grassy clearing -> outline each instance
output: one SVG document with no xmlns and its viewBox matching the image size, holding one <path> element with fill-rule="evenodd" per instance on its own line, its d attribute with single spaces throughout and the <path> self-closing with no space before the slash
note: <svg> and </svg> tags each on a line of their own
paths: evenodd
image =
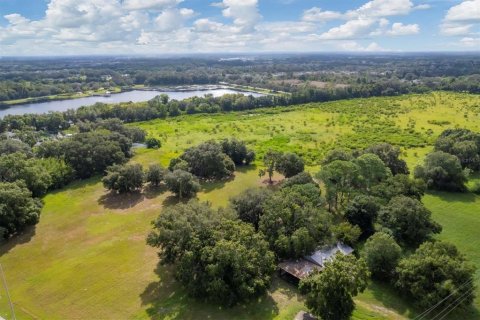
<svg viewBox="0 0 480 320">
<path fill-rule="evenodd" d="M 47 195 L 39 225 L 0 248 L 0 261 L 4 267 L 18 319 L 290 319 L 304 307 L 301 297 L 292 286 L 275 278 L 269 293 L 257 301 L 231 309 L 225 309 L 191 300 L 173 279 L 171 267 L 157 266 L 156 252 L 145 244 L 145 238 L 151 227 L 150 223 L 164 207 L 176 203 L 164 190 L 147 190 L 142 194 L 134 194 L 127 197 L 113 197 L 106 194 L 97 177 L 89 180 L 75 183 L 64 189 Z M 480 97 L 460 94 L 436 93 L 421 96 L 363 99 L 311 105 L 307 107 L 283 108 L 243 113 L 188 116 L 136 124 L 162 140 L 163 146 L 160 150 L 139 149 L 132 161 L 145 165 L 160 162 L 164 165 L 188 147 L 209 139 L 219 139 L 233 136 L 247 141 L 260 155 L 270 148 L 299 152 L 308 160 L 312 172 L 317 172 L 319 161 L 328 150 L 338 146 L 350 146 L 363 147 L 375 142 L 386 141 L 402 146 L 405 157 L 410 167 L 422 161 L 436 135 L 448 127 L 462 126 L 479 131 L 479 115 Z M 440 237 L 452 241 L 480 267 L 478 239 L 474 233 L 480 226 L 479 197 L 451 194 L 429 194 L 424 200 L 444 229 Z M 414 314 L 408 303 L 399 298 L 394 291 L 378 283 L 374 283 L 356 299 L 357 305 L 353 319 L 398 319 L 411 318 Z M 262 185 L 255 166 L 237 170 L 235 178 L 229 181 L 206 184 L 198 197 L 216 207 L 225 206 L 230 197 L 251 186 Z M 0 292 L 0 315 L 9 319 L 5 306 L 4 293 Z M 476 310 L 469 310 L 466 319 L 480 318 Z M 468 118 L 463 117 L 464 110 L 469 110 Z M 480 309 L 478 297 L 474 305 Z"/>
</svg>

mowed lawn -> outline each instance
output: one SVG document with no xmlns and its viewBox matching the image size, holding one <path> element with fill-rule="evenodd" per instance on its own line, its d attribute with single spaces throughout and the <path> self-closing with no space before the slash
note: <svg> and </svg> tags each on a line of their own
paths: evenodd
<svg viewBox="0 0 480 320">
<path fill-rule="evenodd" d="M 108 195 L 97 178 L 74 183 L 62 190 L 50 193 L 44 198 L 45 204 L 39 225 L 1 247 L 0 257 L 7 279 L 18 319 L 291 319 L 300 310 L 305 308 L 301 297 L 294 287 L 275 277 L 268 294 L 256 301 L 230 309 L 191 300 L 173 279 L 172 267 L 158 266 L 156 251 L 145 244 L 145 238 L 151 228 L 151 221 L 167 206 L 175 204 L 175 200 L 166 191 L 146 189 L 143 193 L 121 197 Z M 421 162 L 437 135 L 446 128 L 460 126 L 479 131 L 480 118 L 476 110 L 480 103 L 480 97 L 461 94 L 436 93 L 432 94 L 389 98 L 360 99 L 313 105 L 309 107 L 214 115 L 196 115 L 136 124 L 162 140 L 163 145 L 160 150 L 138 149 L 132 161 L 146 165 L 159 162 L 164 165 L 186 148 L 206 140 L 233 137 L 246 140 L 260 155 L 270 148 L 298 152 L 307 159 L 310 172 L 318 171 L 319 161 L 328 150 L 337 146 L 364 146 L 374 142 L 387 141 L 401 146 L 410 167 Z M 445 229 L 440 237 L 454 242 L 475 264 L 480 265 L 479 252 L 476 248 L 480 241 L 474 231 L 480 227 L 479 199 L 470 195 L 442 194 L 431 194 L 425 197 L 425 202 Z M 357 298 L 357 307 L 354 319 L 401 319 L 411 317 L 414 313 L 395 292 L 379 284 L 372 284 L 368 290 Z M 233 180 L 204 185 L 198 198 L 217 207 L 227 205 L 230 197 L 251 186 L 263 185 L 255 166 L 239 168 Z M 4 292 L 0 290 L 0 315 L 10 320 Z M 427 120 L 445 121 L 442 125 L 432 123 Z M 365 125 L 361 125 L 367 117 L 369 122 Z M 479 298 L 475 305 L 479 309 Z M 475 320 L 476 314 L 469 313 Z"/>
</svg>

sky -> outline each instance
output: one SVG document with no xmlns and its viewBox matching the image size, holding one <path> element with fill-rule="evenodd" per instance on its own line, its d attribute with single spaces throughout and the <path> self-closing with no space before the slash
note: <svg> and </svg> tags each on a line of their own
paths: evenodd
<svg viewBox="0 0 480 320">
<path fill-rule="evenodd" d="M 253 0 L 39 0 L 0 0 L 0 56 L 84 55 L 99 54 L 131 55 L 142 54 L 155 55 L 181 53 L 277 52 L 404 52 L 457 51 L 480 51 L 480 0 Z"/>
</svg>

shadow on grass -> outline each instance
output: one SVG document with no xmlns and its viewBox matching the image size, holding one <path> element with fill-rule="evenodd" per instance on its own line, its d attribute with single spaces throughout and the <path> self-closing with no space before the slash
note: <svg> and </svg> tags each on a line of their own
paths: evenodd
<svg viewBox="0 0 480 320">
<path fill-rule="evenodd" d="M 150 319 L 156 320 L 165 319 L 249 319 L 253 318 L 258 319 L 272 319 L 276 317 L 279 311 L 276 303 L 270 295 L 264 295 L 246 304 L 240 304 L 231 308 L 212 303 L 199 301 L 192 298 L 183 290 L 180 284 L 174 280 L 174 268 L 170 266 L 164 266 L 159 264 L 154 272 L 158 275 L 158 281 L 150 283 L 140 295 L 142 306 L 146 306 L 146 311 Z"/>
<path fill-rule="evenodd" d="M 152 199 L 157 197 L 167 191 L 167 190 L 166 186 L 162 184 L 162 185 L 156 187 L 156 186 L 149 185 L 144 188 L 143 193 L 147 199 Z"/>
<path fill-rule="evenodd" d="M 475 202 L 478 196 L 473 193 L 469 192 L 463 192 L 465 193 L 457 192 L 456 192 L 434 191 L 431 191 L 427 193 L 428 195 L 435 196 L 439 198 L 443 201 L 450 202 L 460 202 L 464 203 Z"/>
<path fill-rule="evenodd" d="M 15 247 L 15 246 L 27 243 L 31 241 L 36 232 L 36 226 L 29 226 L 20 234 L 16 235 L 11 238 L 7 240 L 1 240 L 0 243 L 0 256 L 2 256 L 7 253 Z"/>
<path fill-rule="evenodd" d="M 109 209 L 125 209 L 132 208 L 136 205 L 143 201 L 145 197 L 141 192 L 135 192 L 129 193 L 119 194 L 112 192 L 100 196 L 98 203 Z"/>
<path fill-rule="evenodd" d="M 412 318 L 416 316 L 418 312 L 410 306 L 414 303 L 400 296 L 399 294 L 391 285 L 377 281 L 372 281 L 369 287 L 375 298 L 379 301 L 386 307 L 393 310 L 402 315 Z"/>
</svg>

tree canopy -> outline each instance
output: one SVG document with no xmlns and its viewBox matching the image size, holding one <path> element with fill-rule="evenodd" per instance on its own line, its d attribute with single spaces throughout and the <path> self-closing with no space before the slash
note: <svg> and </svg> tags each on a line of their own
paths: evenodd
<svg viewBox="0 0 480 320">
<path fill-rule="evenodd" d="M 353 299 L 357 294 L 364 291 L 367 286 L 369 276 L 369 272 L 365 263 L 363 260 L 358 260 L 352 255 L 346 256 L 338 252 L 332 261 L 327 262 L 322 270 L 315 272 L 300 282 L 300 291 L 306 294 L 306 305 L 313 314 L 325 320 L 349 320 L 355 307 Z"/>
<path fill-rule="evenodd" d="M 148 244 L 161 249 L 160 256 L 163 263 L 175 264 L 176 276 L 189 293 L 195 297 L 231 305 L 248 300 L 265 292 L 269 285 L 271 276 L 275 269 L 274 256 L 268 247 L 268 243 L 263 239 L 261 235 L 255 232 L 252 226 L 238 220 L 232 220 L 228 215 L 221 211 L 215 211 L 206 204 L 191 200 L 188 204 L 181 204 L 165 209 L 154 223 L 154 230 L 148 237 Z"/>
<path fill-rule="evenodd" d="M 441 151 L 437 151 L 427 155 L 423 166 L 416 167 L 415 172 L 415 177 L 424 180 L 428 188 L 439 190 L 452 191 L 465 191 L 466 189 L 465 183 L 467 182 L 467 176 L 463 170 L 459 159 L 454 155 Z"/>
<path fill-rule="evenodd" d="M 417 246 L 429 238 L 433 234 L 441 232 L 442 228 L 440 225 L 431 219 L 431 212 L 418 200 L 403 196 L 396 196 L 388 204 L 381 209 L 379 213 L 380 223 L 385 227 L 391 230 L 393 235 L 398 242 L 410 246 Z"/>
<path fill-rule="evenodd" d="M 454 301 L 459 303 L 459 305 L 464 306 L 471 304 L 475 297 L 474 293 L 475 289 L 474 280 L 475 267 L 467 261 L 465 257 L 460 253 L 454 245 L 446 242 L 438 241 L 433 242 L 427 242 L 423 244 L 410 256 L 401 260 L 396 270 L 397 275 L 396 287 L 413 300 L 421 308 L 428 308 L 438 304 L 441 309 Z"/>
<path fill-rule="evenodd" d="M 9 238 L 11 235 L 16 234 L 22 231 L 28 226 L 36 224 L 39 220 L 40 212 L 43 205 L 39 199 L 32 198 L 32 194 L 22 181 L 18 181 L 16 182 L 0 182 L 0 230 L 4 238 Z"/>
</svg>

